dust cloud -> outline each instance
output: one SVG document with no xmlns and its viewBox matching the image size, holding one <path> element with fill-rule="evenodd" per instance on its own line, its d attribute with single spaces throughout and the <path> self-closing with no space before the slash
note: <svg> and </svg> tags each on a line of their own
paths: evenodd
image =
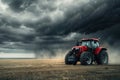
<svg viewBox="0 0 120 80">
<path fill-rule="evenodd" d="M 109 57 L 109 64 L 120 64 L 119 58 L 120 60 L 120 55 L 119 48 L 116 48 L 116 46 L 108 44 L 107 42 L 104 42 L 103 45 L 100 46 L 102 46 L 106 48 L 107 48 L 107 52 Z"/>
</svg>

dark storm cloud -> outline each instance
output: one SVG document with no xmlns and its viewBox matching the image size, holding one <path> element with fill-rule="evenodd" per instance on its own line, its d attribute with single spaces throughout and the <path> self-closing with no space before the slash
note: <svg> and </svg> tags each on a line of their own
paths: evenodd
<svg viewBox="0 0 120 80">
<path fill-rule="evenodd" d="M 3 2 L 8 4 L 13 11 L 18 12 L 23 11 L 24 10 L 32 4 L 32 3 L 36 1 L 37 0 L 32 1 L 34 0 L 2 0 Z"/>
<path fill-rule="evenodd" d="M 98 31 L 101 30 L 112 27 L 114 25 L 119 24 L 120 18 L 120 9 L 118 8 L 120 8 L 119 4 L 120 6 L 120 1 L 118 0 L 106 0 L 104 1 L 105 0 L 101 1 L 101 4 L 99 1 L 94 4 L 92 3 L 95 1 L 91 1 L 88 5 L 85 5 L 79 8 L 79 10 L 67 18 L 66 21 L 63 22 L 63 23 L 56 25 L 60 27 L 56 27 L 49 31 L 47 31 L 47 34 L 52 34 L 54 35 L 55 33 L 62 34 L 67 34 L 71 32 L 89 33 L 93 33 Z M 68 13 L 67 15 L 69 15 Z M 57 31 L 58 30 L 60 31 Z"/>
<path fill-rule="evenodd" d="M 119 28 L 120 24 L 120 1 L 118 0 L 76 0 L 78 1 L 72 0 L 22 0 L 0 0 L 0 41 L 1 47 L 10 48 L 18 48 L 28 50 L 32 50 L 36 52 L 36 53 L 40 53 L 40 51 L 48 51 L 48 53 L 56 55 L 55 54 L 55 52 L 61 49 L 63 51 L 68 49 L 74 45 L 76 40 L 80 39 L 83 37 L 99 37 L 101 38 L 103 42 L 108 42 L 110 45 L 119 46 L 115 44 L 117 43 L 115 42 L 119 43 L 120 38 L 119 36 L 120 32 Z M 8 45 L 11 44 L 13 45 Z"/>
</svg>

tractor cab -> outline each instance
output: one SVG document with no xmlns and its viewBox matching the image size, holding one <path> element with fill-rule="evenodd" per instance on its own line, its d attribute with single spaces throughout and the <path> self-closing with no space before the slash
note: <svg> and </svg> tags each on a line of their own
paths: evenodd
<svg viewBox="0 0 120 80">
<path fill-rule="evenodd" d="M 82 39 L 80 43 L 81 43 L 81 46 L 87 46 L 88 48 L 97 49 L 95 48 L 99 47 L 99 40 L 94 38 L 91 38 L 87 39 Z"/>
</svg>

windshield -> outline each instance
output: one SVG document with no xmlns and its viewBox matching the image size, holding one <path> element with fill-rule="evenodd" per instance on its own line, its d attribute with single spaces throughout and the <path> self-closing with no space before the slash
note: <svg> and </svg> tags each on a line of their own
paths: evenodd
<svg viewBox="0 0 120 80">
<path fill-rule="evenodd" d="M 83 41 L 81 45 L 84 46 L 92 47 L 91 46 L 90 41 Z"/>
<path fill-rule="evenodd" d="M 82 41 L 81 45 L 84 46 L 88 46 L 90 48 L 95 48 L 99 47 L 99 43 L 95 41 Z"/>
</svg>

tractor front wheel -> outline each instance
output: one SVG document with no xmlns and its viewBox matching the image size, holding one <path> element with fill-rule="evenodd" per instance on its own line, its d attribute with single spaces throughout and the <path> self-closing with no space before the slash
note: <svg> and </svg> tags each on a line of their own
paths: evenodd
<svg viewBox="0 0 120 80">
<path fill-rule="evenodd" d="M 75 56 L 73 55 L 72 51 L 70 51 L 66 54 L 65 59 L 65 64 L 70 65 L 74 64 L 75 60 Z"/>
<path fill-rule="evenodd" d="M 88 65 L 92 64 L 92 57 L 90 52 L 83 52 L 80 57 L 80 61 L 82 65 Z"/>
</svg>

